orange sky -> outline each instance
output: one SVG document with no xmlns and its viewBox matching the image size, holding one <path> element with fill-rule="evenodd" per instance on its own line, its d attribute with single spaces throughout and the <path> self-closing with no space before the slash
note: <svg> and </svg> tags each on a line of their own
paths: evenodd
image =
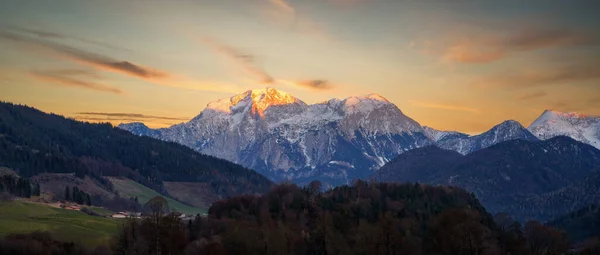
<svg viewBox="0 0 600 255">
<path fill-rule="evenodd" d="M 211 101 L 241 93 L 249 89 L 269 86 L 291 93 L 307 103 L 321 102 L 327 99 L 378 93 L 397 105 L 404 113 L 421 123 L 439 129 L 475 133 L 482 132 L 507 119 L 514 119 L 527 126 L 546 109 L 582 112 L 591 115 L 600 115 L 600 31 L 592 25 L 600 23 L 600 4 L 592 1 L 489 1 L 277 0 L 168 1 L 148 0 L 142 5 L 135 1 L 53 1 L 33 0 L 7 2 L 0 11 L 0 100 L 30 105 L 44 110 L 91 121 L 109 121 L 113 123 L 141 121 L 153 127 L 162 127 L 188 120 L 195 116 Z"/>
</svg>

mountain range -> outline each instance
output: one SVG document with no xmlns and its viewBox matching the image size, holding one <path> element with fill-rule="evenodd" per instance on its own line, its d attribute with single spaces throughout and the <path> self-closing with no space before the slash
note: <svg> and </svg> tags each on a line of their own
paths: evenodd
<svg viewBox="0 0 600 255">
<path fill-rule="evenodd" d="M 276 181 L 286 180 L 290 179 L 298 183 L 307 183 L 312 180 L 317 179 L 332 185 L 337 185 L 368 176 L 375 170 L 399 154 L 411 149 L 421 147 L 431 143 L 420 124 L 405 115 L 393 104 L 381 96 L 374 94 L 361 97 L 350 97 L 342 100 L 334 99 L 321 103 L 309 105 L 287 93 L 271 88 L 248 91 L 244 93 L 210 103 L 200 114 L 188 122 L 161 129 L 152 130 L 140 123 L 118 125 L 120 128 L 128 130 L 135 134 L 149 136 L 168 141 L 174 141 L 206 154 L 229 160 L 253 169 Z"/>
<path fill-rule="evenodd" d="M 374 176 L 377 180 L 389 182 L 417 182 L 436 185 L 448 185 L 457 186 L 473 192 L 488 210 L 494 212 L 505 211 L 521 220 L 526 219 L 548 220 L 584 206 L 598 202 L 598 192 L 599 174 L 593 170 L 600 165 L 600 150 L 567 137 L 561 136 L 542 141 L 509 140 L 466 155 L 432 146 L 412 150 L 401 155 L 378 170 Z"/>
<path fill-rule="evenodd" d="M 288 93 L 271 88 L 249 90 L 244 93 L 212 102 L 197 116 L 188 122 L 161 129 L 150 129 L 142 123 L 122 124 L 118 126 L 133 133 L 179 143 L 205 154 L 228 160 L 255 170 L 274 181 L 290 180 L 300 184 L 305 184 L 312 180 L 319 180 L 333 186 L 350 182 L 354 179 L 366 178 L 395 157 L 410 150 L 432 145 L 466 155 L 502 142 L 518 139 L 532 142 L 549 139 L 558 136 L 567 136 L 599 148 L 600 130 L 599 118 L 567 113 L 546 111 L 527 129 L 516 121 L 508 120 L 481 134 L 472 136 L 454 131 L 441 131 L 421 125 L 406 115 L 395 105 L 380 95 L 375 94 L 330 100 L 320 103 L 309 105 Z"/>
</svg>

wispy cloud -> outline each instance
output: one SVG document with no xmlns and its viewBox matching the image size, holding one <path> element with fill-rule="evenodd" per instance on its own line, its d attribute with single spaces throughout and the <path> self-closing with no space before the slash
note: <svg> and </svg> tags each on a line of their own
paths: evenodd
<svg viewBox="0 0 600 255">
<path fill-rule="evenodd" d="M 69 40 L 81 42 L 89 44 L 103 47 L 108 49 L 117 50 L 131 51 L 132 50 L 121 47 L 102 42 L 97 41 L 83 38 L 77 36 L 69 35 L 62 33 L 56 33 L 58 32 L 40 30 L 15 26 L 9 26 L 8 29 L 17 32 L 25 34 L 33 35 L 40 38 L 51 39 L 56 39 Z"/>
<path fill-rule="evenodd" d="M 142 122 L 152 127 L 162 127 L 180 123 L 187 121 L 190 118 L 184 118 L 164 116 L 147 115 L 143 114 L 133 113 L 121 113 L 99 112 L 80 112 L 75 114 L 71 117 L 77 120 L 89 122 L 96 122 L 105 123 L 107 122 L 115 124 L 133 122 Z"/>
<path fill-rule="evenodd" d="M 520 52 L 524 52 L 550 48 L 569 47 L 575 46 L 598 45 L 600 40 L 589 33 L 562 28 L 529 28 L 527 29 L 517 29 L 513 30 L 509 33 L 496 32 L 492 33 L 483 31 L 471 32 L 457 32 L 450 36 L 454 38 L 443 38 L 435 40 L 437 43 L 430 43 L 423 45 L 425 53 L 441 55 L 442 61 L 472 64 L 479 63 L 488 63 L 498 61 Z"/>
<path fill-rule="evenodd" d="M 425 102 L 414 100 L 410 100 L 407 102 L 413 106 L 423 108 L 441 109 L 444 110 L 458 111 L 474 113 L 478 113 L 480 111 L 477 109 L 458 105 L 442 104 L 437 103 Z"/>
<path fill-rule="evenodd" d="M 540 98 L 544 97 L 548 94 L 547 93 L 543 91 L 541 91 L 537 92 L 529 93 L 518 96 L 518 99 L 522 101 L 526 101 Z"/>
<path fill-rule="evenodd" d="M 310 90 L 329 90 L 334 88 L 338 86 L 336 85 L 335 85 L 331 82 L 327 80 L 317 79 L 315 80 L 302 80 L 298 81 L 282 80 L 277 80 L 277 83 L 283 84 L 288 86 L 293 87 Z"/>
<path fill-rule="evenodd" d="M 81 117 L 83 117 L 94 118 L 88 116 L 100 116 L 104 117 L 104 119 L 110 118 L 114 118 L 123 119 L 123 118 L 130 119 L 134 119 L 138 120 L 145 119 L 164 120 L 185 121 L 189 119 L 187 118 L 174 117 L 160 116 L 149 115 L 134 113 L 122 113 L 102 112 L 77 112 L 79 113 L 75 113 Z"/>
<path fill-rule="evenodd" d="M 255 56 L 251 55 L 252 54 L 242 52 L 242 51 L 222 42 L 210 37 L 202 36 L 204 37 L 200 37 L 200 42 L 207 46 L 215 52 L 225 57 L 240 67 L 255 78 L 257 78 L 261 83 L 265 84 L 269 84 L 274 82 L 274 78 L 265 70 L 257 64 L 255 60 Z"/>
<path fill-rule="evenodd" d="M 295 7 L 285 0 L 267 0 L 272 8 L 267 8 L 265 11 L 265 18 L 270 22 L 283 28 L 312 37 L 321 41 L 330 42 L 332 37 L 320 23 L 310 18 L 306 15 L 302 15 Z"/>
<path fill-rule="evenodd" d="M 170 77 L 168 73 L 163 71 L 157 70 L 127 61 L 123 60 L 118 60 L 110 57 L 97 54 L 74 48 L 69 46 L 48 41 L 35 39 L 0 30 L 0 39 L 8 40 L 19 44 L 50 51 L 60 56 L 69 60 L 104 70 L 123 74 L 143 79 L 155 81 Z"/>
<path fill-rule="evenodd" d="M 276 6 L 280 9 L 286 12 L 293 14 L 295 13 L 295 9 L 289 3 L 284 0 L 269 0 L 270 3 Z"/>
<path fill-rule="evenodd" d="M 480 78 L 474 81 L 474 86 L 482 88 L 491 88 L 495 87 L 508 88 L 521 88 L 570 82 L 596 80 L 600 79 L 600 66 L 592 63 L 576 63 L 578 64 L 567 65 L 558 67 L 543 69 L 527 69 L 509 73 L 502 73 Z"/>
<path fill-rule="evenodd" d="M 91 75 L 85 71 L 81 71 L 81 73 L 77 73 L 76 70 L 60 70 L 56 71 L 32 71 L 28 73 L 36 79 L 47 82 L 63 86 L 83 88 L 97 91 L 113 93 L 117 94 L 121 94 L 124 92 L 118 88 L 113 86 L 95 82 L 82 80 L 81 78 L 74 78 L 70 76 L 74 75 L 78 75 L 82 74 L 87 75 Z"/>
</svg>

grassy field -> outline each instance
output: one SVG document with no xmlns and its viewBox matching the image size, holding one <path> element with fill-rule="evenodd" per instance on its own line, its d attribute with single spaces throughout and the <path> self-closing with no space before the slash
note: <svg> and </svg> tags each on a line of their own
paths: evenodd
<svg viewBox="0 0 600 255">
<path fill-rule="evenodd" d="M 112 212 L 104 208 L 101 207 L 89 206 L 84 207 L 95 213 L 101 216 L 106 216 L 106 217 L 110 216 L 114 214 L 114 212 Z"/>
<path fill-rule="evenodd" d="M 144 204 L 156 196 L 163 196 L 155 191 L 134 181 L 128 179 L 110 178 L 110 180 L 113 184 L 116 191 L 118 191 L 121 197 L 137 197 L 140 204 Z M 180 212 L 189 215 L 202 214 L 206 213 L 206 209 L 189 206 L 171 198 L 165 197 L 168 202 L 169 206 L 172 210 Z"/>
<path fill-rule="evenodd" d="M 213 201 L 219 200 L 214 193 L 210 191 L 211 189 L 210 185 L 205 183 L 191 182 L 164 182 L 164 185 L 170 196 L 174 198 L 187 204 L 195 207 L 208 209 Z"/>
<path fill-rule="evenodd" d="M 4 236 L 11 233 L 29 233 L 37 231 L 49 231 L 57 240 L 80 242 L 86 245 L 93 246 L 108 243 L 112 236 L 118 233 L 119 221 L 115 219 L 90 216 L 82 212 L 57 208 L 41 204 L 18 201 L 12 201 L 8 202 L 0 202 L 0 236 Z"/>
</svg>

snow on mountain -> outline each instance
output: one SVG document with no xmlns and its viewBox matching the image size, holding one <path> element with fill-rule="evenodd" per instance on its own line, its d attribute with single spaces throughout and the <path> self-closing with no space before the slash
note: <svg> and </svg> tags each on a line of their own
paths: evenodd
<svg viewBox="0 0 600 255">
<path fill-rule="evenodd" d="M 447 139 L 451 137 L 454 138 L 465 138 L 469 137 L 469 135 L 462 133 L 454 131 L 441 131 L 427 126 L 423 126 L 424 132 L 425 130 L 425 135 L 431 139 L 435 142 L 437 142 L 443 139 Z"/>
<path fill-rule="evenodd" d="M 531 141 L 537 141 L 539 140 L 519 123 L 512 120 L 508 120 L 479 135 L 471 136 L 467 136 L 463 134 L 457 135 L 448 135 L 448 132 L 440 134 L 440 131 L 428 131 L 435 137 L 441 137 L 440 139 L 434 140 L 437 146 L 444 149 L 456 151 L 464 155 L 465 155 L 478 150 L 489 147 L 498 143 L 511 140 L 519 139 Z"/>
<path fill-rule="evenodd" d="M 559 136 L 567 136 L 581 142 L 589 144 L 600 149 L 600 117 L 585 116 L 585 115 L 574 113 L 568 113 L 546 110 L 542 115 L 531 124 L 528 128 L 529 131 L 540 139 L 544 140 Z"/>
<path fill-rule="evenodd" d="M 121 128 L 137 134 L 180 143 L 206 154 L 226 159 L 256 170 L 275 180 L 290 179 L 298 183 L 305 183 L 317 179 L 335 185 L 349 182 L 353 179 L 369 176 L 375 170 L 402 152 L 432 143 L 419 123 L 404 115 L 396 106 L 380 95 L 372 94 L 360 97 L 350 97 L 342 100 L 334 99 L 322 103 L 309 105 L 287 93 L 271 88 L 250 90 L 238 95 L 212 102 L 197 116 L 188 122 L 161 129 L 150 129 L 137 123 L 118 125 Z"/>
</svg>

